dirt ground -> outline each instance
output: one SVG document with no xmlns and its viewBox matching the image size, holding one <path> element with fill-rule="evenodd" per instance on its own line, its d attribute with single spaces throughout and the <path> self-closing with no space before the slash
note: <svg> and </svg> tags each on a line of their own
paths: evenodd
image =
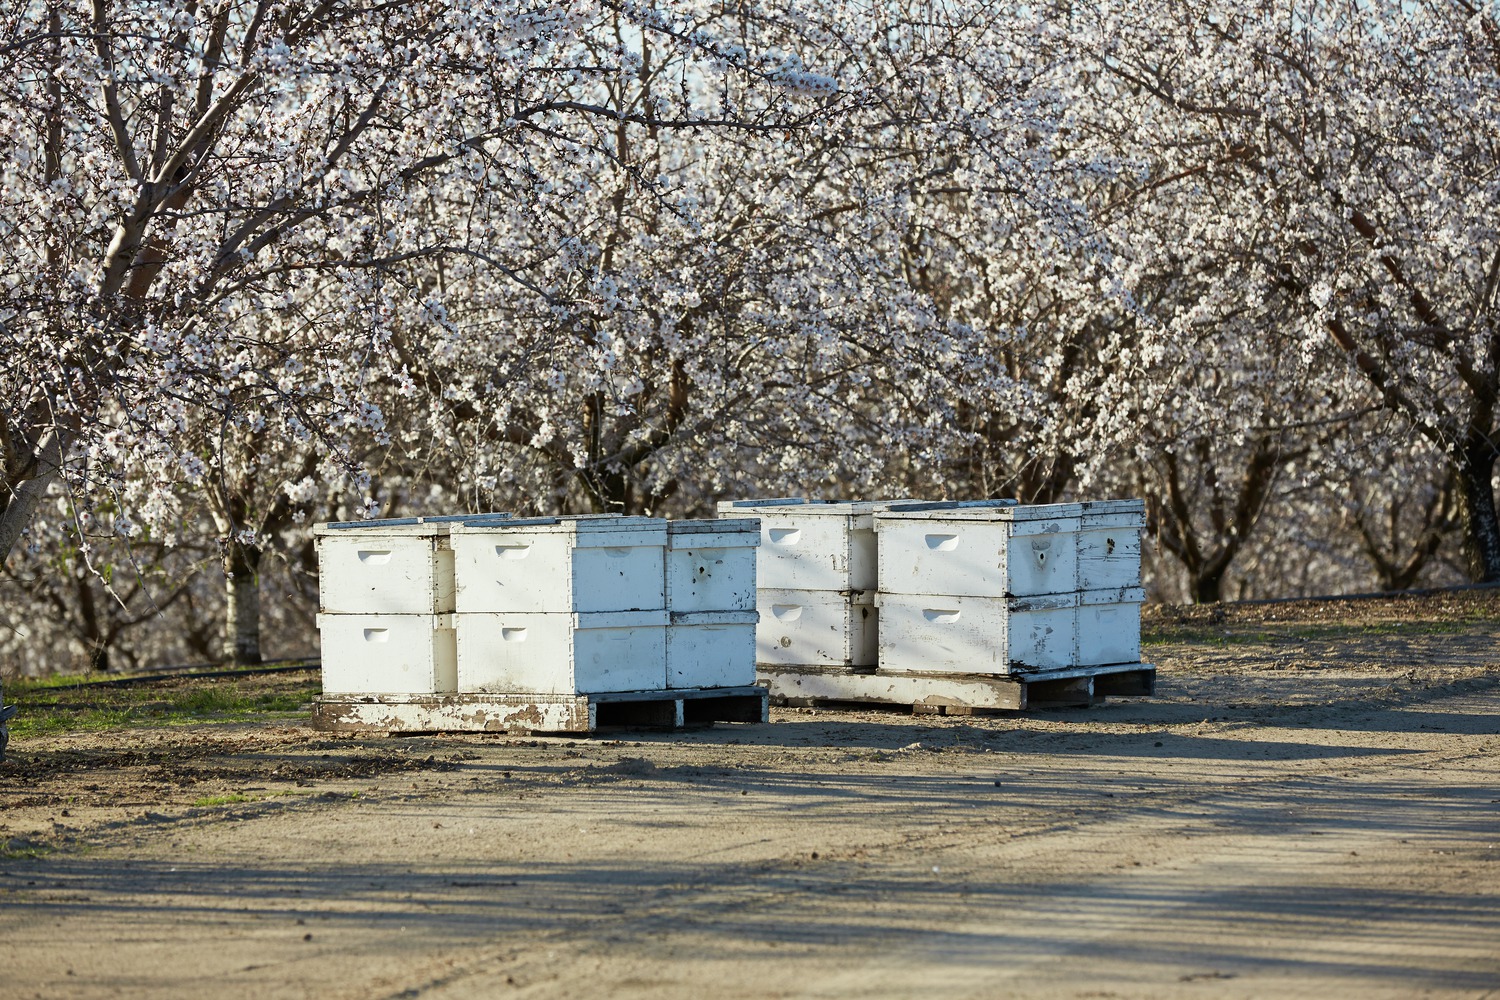
<svg viewBox="0 0 1500 1000">
<path fill-rule="evenodd" d="M 774 709 L 772 722 L 671 733 L 628 730 L 576 739 L 487 736 L 337 739 L 293 724 L 146 728 L 15 740 L 0 775 L 0 980 L 8 997 L 762 997 L 1317 998 L 1500 997 L 1500 594 L 1414 600 L 1150 611 L 1146 656 L 1160 667 L 1157 697 L 1033 715 L 946 718 L 868 711 Z"/>
</svg>

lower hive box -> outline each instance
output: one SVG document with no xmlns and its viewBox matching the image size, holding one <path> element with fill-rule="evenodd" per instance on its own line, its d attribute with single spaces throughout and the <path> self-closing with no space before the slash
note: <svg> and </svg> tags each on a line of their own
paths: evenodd
<svg viewBox="0 0 1500 1000">
<path fill-rule="evenodd" d="M 468 613 L 453 616 L 457 640 L 457 690 L 461 693 L 585 693 L 660 690 L 667 687 L 666 654 L 667 611 L 568 613 Z"/>
</svg>

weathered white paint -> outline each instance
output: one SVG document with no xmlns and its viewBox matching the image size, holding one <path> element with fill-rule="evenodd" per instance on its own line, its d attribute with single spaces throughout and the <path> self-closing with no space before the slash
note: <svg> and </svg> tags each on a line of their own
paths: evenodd
<svg viewBox="0 0 1500 1000">
<path fill-rule="evenodd" d="M 469 731 L 525 733 L 579 733 L 610 725 L 682 726 L 686 723 L 729 722 L 766 722 L 768 697 L 763 687 L 742 686 L 705 689 L 603 693 L 588 695 L 530 693 L 522 694 L 398 695 L 337 695 L 320 697 L 314 705 L 313 726 L 325 730 L 406 732 Z"/>
<path fill-rule="evenodd" d="M 665 571 L 666 521 L 648 518 L 612 517 L 591 519 L 554 518 L 514 520 L 483 525 L 460 525 L 452 528 L 449 543 L 454 551 L 456 587 L 455 610 L 460 613 L 534 612 L 539 613 L 585 613 L 619 611 L 652 611 L 665 609 Z"/>
<path fill-rule="evenodd" d="M 596 727 L 596 707 L 585 697 L 565 695 L 471 695 L 429 696 L 410 695 L 356 696 L 324 694 L 314 705 L 312 722 L 315 728 L 339 731 L 428 732 L 463 731 L 528 733 L 537 732 L 589 732 Z"/>
<path fill-rule="evenodd" d="M 457 688 L 460 693 L 578 693 L 657 690 L 666 688 L 666 629 L 669 614 L 664 610 L 649 611 L 565 613 L 528 612 L 460 613 L 453 616 L 457 635 Z"/>
<path fill-rule="evenodd" d="M 756 632 L 756 660 L 758 664 L 872 667 L 876 664 L 878 625 L 873 593 L 868 592 L 848 593 L 760 588 L 757 598 L 759 621 Z"/>
<path fill-rule="evenodd" d="M 1154 684 L 1155 668 L 1146 662 L 1087 669 L 1075 668 L 1012 675 L 958 674 L 903 674 L 886 672 L 858 673 L 835 669 L 759 667 L 757 677 L 773 699 L 786 701 L 839 702 L 861 702 L 911 706 L 915 709 L 980 710 L 1023 710 L 1031 706 L 1033 693 L 1040 693 L 1040 702 L 1054 701 L 1056 687 L 1067 686 L 1071 697 L 1087 702 L 1101 695 L 1136 696 L 1149 694 Z"/>
<path fill-rule="evenodd" d="M 757 612 L 753 611 L 677 611 L 673 610 L 666 636 L 666 663 L 667 685 L 671 688 L 697 688 L 742 686 L 754 684 L 755 678 Z"/>
<path fill-rule="evenodd" d="M 1119 587 L 1114 589 L 1084 591 L 1079 594 L 1078 621 L 1078 665 L 1087 666 L 1137 662 L 1140 658 L 1140 611 L 1145 592 L 1139 587 Z"/>
<path fill-rule="evenodd" d="M 455 589 L 453 556 L 446 537 L 453 526 L 465 523 L 489 523 L 510 518 L 506 513 L 407 518 L 319 524 L 314 529 L 319 565 L 320 612 L 334 614 L 445 614 L 454 611 Z"/>
<path fill-rule="evenodd" d="M 322 682 L 324 693 L 379 694 L 443 694 L 457 691 L 457 658 L 452 616 L 389 614 L 321 614 L 316 617 L 322 648 Z"/>
<path fill-rule="evenodd" d="M 1144 500 L 1112 500 L 1087 502 L 1082 505 L 1078 543 L 1078 590 L 1088 591 L 1141 586 L 1141 533 L 1145 525 Z"/>
<path fill-rule="evenodd" d="M 761 538 L 759 521 L 747 518 L 724 520 L 689 520 L 668 522 L 666 565 L 666 606 L 673 612 L 754 611 L 757 582 L 757 549 Z"/>
<path fill-rule="evenodd" d="M 1017 598 L 1000 598 L 944 595 L 909 595 L 880 593 L 877 598 L 880 614 L 878 663 L 881 669 L 915 673 L 942 673 L 1005 674 L 1072 667 L 1077 663 L 1078 596 L 1073 593 Z"/>
</svg>

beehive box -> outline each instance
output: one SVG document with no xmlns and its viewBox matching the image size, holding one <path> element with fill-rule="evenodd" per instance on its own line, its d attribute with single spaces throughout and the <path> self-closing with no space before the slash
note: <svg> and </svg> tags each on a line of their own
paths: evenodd
<svg viewBox="0 0 1500 1000">
<path fill-rule="evenodd" d="M 1145 526 L 1144 500 L 1085 501 L 1081 506 L 1078 539 L 1078 590 L 1083 591 L 1099 591 L 1117 588 L 1139 587 L 1141 583 L 1141 533 Z"/>
<path fill-rule="evenodd" d="M 880 613 L 878 640 L 879 667 L 882 673 L 1007 674 L 1062 669 L 1077 664 L 1078 596 L 1074 593 L 1008 598 L 938 595 L 901 595 L 882 593 L 877 596 Z"/>
<path fill-rule="evenodd" d="M 666 641 L 666 671 L 668 687 L 675 689 L 748 686 L 755 684 L 757 614 L 754 610 L 738 611 L 681 611 L 670 612 Z"/>
<path fill-rule="evenodd" d="M 664 520 L 638 517 L 512 519 L 479 525 L 455 525 L 448 540 L 454 554 L 456 587 L 454 607 L 458 613 L 538 613 L 585 614 L 601 612 L 658 611 L 665 610 L 665 550 L 668 531 Z"/>
<path fill-rule="evenodd" d="M 454 611 L 455 587 L 453 554 L 448 545 L 448 535 L 453 526 L 465 523 L 489 523 L 509 519 L 506 513 L 444 517 L 394 519 L 320 524 L 315 527 L 319 572 L 320 611 L 325 614 L 445 614 Z"/>
<path fill-rule="evenodd" d="M 453 615 L 457 641 L 457 688 L 460 693 L 566 694 L 661 690 L 667 688 L 666 643 L 668 612 L 660 609 L 649 611 L 560 613 L 514 611 L 493 613 L 473 612 Z"/>
<path fill-rule="evenodd" d="M 872 667 L 876 664 L 878 628 L 874 594 L 760 588 L 756 604 L 760 620 L 756 630 L 756 663 L 767 666 Z"/>
<path fill-rule="evenodd" d="M 760 524 L 754 519 L 739 519 L 668 521 L 666 564 L 666 605 L 673 613 L 708 612 L 754 612 L 757 583 L 756 550 L 760 543 Z"/>
<path fill-rule="evenodd" d="M 457 692 L 457 660 L 453 616 L 406 614 L 319 614 L 316 621 L 320 633 L 322 686 L 325 694 L 441 694 Z"/>
<path fill-rule="evenodd" d="M 889 594 L 940 595 L 993 598 L 1024 597 L 1075 592 L 1077 587 L 1078 547 L 1081 504 L 1017 505 L 1012 501 L 983 501 L 979 502 L 899 504 L 874 516 L 878 539 L 880 592 Z"/>
<path fill-rule="evenodd" d="M 829 502 L 799 498 L 723 501 L 717 507 L 719 517 L 753 517 L 760 522 L 761 543 L 758 553 L 758 587 L 781 590 L 874 591 L 877 585 L 878 562 L 873 517 L 874 513 L 900 501 Z"/>
<path fill-rule="evenodd" d="M 1079 593 L 1078 622 L 1078 666 L 1097 666 L 1140 662 L 1141 657 L 1141 625 L 1140 612 L 1145 593 L 1140 587 L 1120 587 L 1115 589 L 1086 591 Z"/>
</svg>

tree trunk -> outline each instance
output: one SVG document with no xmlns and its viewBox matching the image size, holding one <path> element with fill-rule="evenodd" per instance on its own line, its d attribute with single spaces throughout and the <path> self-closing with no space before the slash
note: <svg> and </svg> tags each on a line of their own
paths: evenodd
<svg viewBox="0 0 1500 1000">
<path fill-rule="evenodd" d="M 224 560 L 227 605 L 224 641 L 222 652 L 223 659 L 238 665 L 259 664 L 262 660 L 260 645 L 260 608 L 258 588 L 259 579 L 258 568 L 263 553 L 259 546 L 243 544 L 231 535 L 226 541 Z"/>
<path fill-rule="evenodd" d="M 1468 441 L 1459 457 L 1457 472 L 1463 522 L 1472 580 L 1477 583 L 1500 582 L 1500 521 L 1497 517 L 1493 486 L 1493 476 L 1497 450 L 1486 435 L 1477 440 Z"/>
<path fill-rule="evenodd" d="M 0 563 L 5 560 L 16 542 L 30 525 L 37 507 L 46 494 L 57 475 L 61 464 L 61 443 L 55 431 L 48 431 L 36 449 L 35 476 L 13 486 L 8 497 L 0 498 Z"/>
<path fill-rule="evenodd" d="M 1227 560 L 1220 568 L 1201 570 L 1193 577 L 1192 586 L 1194 603 L 1199 604 L 1215 604 L 1221 602 L 1223 576 L 1228 565 Z"/>
</svg>

